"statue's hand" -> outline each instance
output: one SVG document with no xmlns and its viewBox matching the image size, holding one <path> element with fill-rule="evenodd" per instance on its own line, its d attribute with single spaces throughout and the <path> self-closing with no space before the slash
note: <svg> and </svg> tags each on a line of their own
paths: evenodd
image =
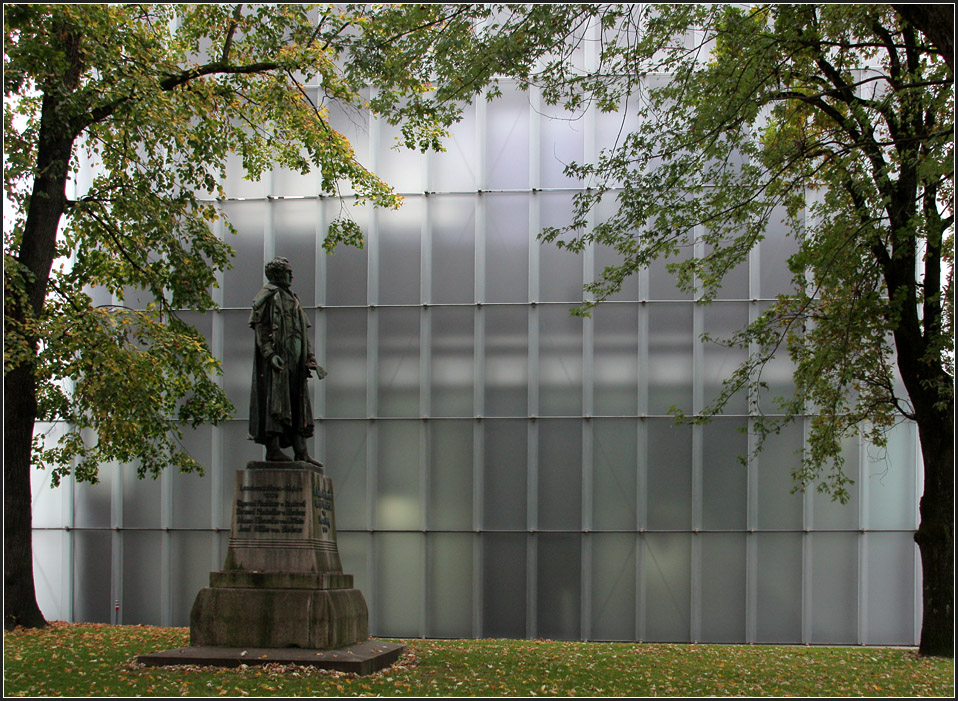
<svg viewBox="0 0 958 701">
<path fill-rule="evenodd" d="M 322 367 L 317 365 L 315 369 L 317 378 L 321 380 L 325 378 L 328 374 L 326 370 Z"/>
<path fill-rule="evenodd" d="M 307 360 L 306 365 L 307 370 L 314 371 L 318 379 L 324 379 L 328 374 L 326 370 L 317 364 L 314 357 L 310 356 Z"/>
<path fill-rule="evenodd" d="M 271 364 L 273 368 L 279 371 L 285 370 L 285 361 L 281 356 L 277 354 L 272 356 L 270 360 Z"/>
</svg>

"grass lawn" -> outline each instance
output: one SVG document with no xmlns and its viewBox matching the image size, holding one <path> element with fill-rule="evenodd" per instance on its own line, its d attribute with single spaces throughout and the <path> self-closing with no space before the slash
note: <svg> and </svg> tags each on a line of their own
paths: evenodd
<svg viewBox="0 0 958 701">
<path fill-rule="evenodd" d="M 397 696 L 707 696 L 954 696 L 954 660 L 918 657 L 913 650 L 882 648 L 820 648 L 815 647 L 564 642 L 533 640 L 405 641 L 409 650 L 396 666 L 366 677 L 293 666 L 249 667 L 233 669 L 190 667 L 142 667 L 134 663 L 136 655 L 188 645 L 187 628 L 53 623 L 43 631 L 18 629 L 4 634 L 4 695 L 9 696 L 346 696 L 376 695 Z"/>
</svg>

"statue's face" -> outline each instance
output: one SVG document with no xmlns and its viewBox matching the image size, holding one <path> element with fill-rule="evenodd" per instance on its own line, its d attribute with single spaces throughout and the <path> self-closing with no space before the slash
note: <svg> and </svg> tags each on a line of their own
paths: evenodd
<svg viewBox="0 0 958 701">
<path fill-rule="evenodd" d="M 292 271 L 289 267 L 284 269 L 272 270 L 270 275 L 267 276 L 270 282 L 284 288 L 288 288 L 291 284 L 293 277 Z"/>
</svg>

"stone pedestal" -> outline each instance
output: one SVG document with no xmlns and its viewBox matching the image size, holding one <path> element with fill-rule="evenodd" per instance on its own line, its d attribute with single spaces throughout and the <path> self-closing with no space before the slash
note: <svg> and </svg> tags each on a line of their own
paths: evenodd
<svg viewBox="0 0 958 701">
<path fill-rule="evenodd" d="M 362 593 L 353 587 L 353 575 L 343 574 L 336 539 L 332 480 L 313 465 L 302 462 L 250 462 L 245 470 L 236 472 L 230 542 L 223 570 L 210 573 L 210 587 L 200 590 L 192 608 L 190 622 L 190 645 L 196 647 L 233 647 L 327 649 L 344 647 L 368 639 L 368 610 Z"/>
</svg>

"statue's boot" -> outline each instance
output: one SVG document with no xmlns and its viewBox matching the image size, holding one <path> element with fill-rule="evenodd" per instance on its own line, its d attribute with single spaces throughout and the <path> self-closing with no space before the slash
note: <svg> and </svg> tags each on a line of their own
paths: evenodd
<svg viewBox="0 0 958 701">
<path fill-rule="evenodd" d="M 312 458 L 308 453 L 305 440 L 302 435 L 298 435 L 293 438 L 293 446 L 295 453 L 295 460 L 308 463 L 320 468 L 323 467 L 322 463 Z"/>
<path fill-rule="evenodd" d="M 266 461 L 277 462 L 288 462 L 292 461 L 292 458 L 281 450 L 279 443 L 279 437 L 274 437 L 269 440 L 266 447 Z"/>
</svg>

